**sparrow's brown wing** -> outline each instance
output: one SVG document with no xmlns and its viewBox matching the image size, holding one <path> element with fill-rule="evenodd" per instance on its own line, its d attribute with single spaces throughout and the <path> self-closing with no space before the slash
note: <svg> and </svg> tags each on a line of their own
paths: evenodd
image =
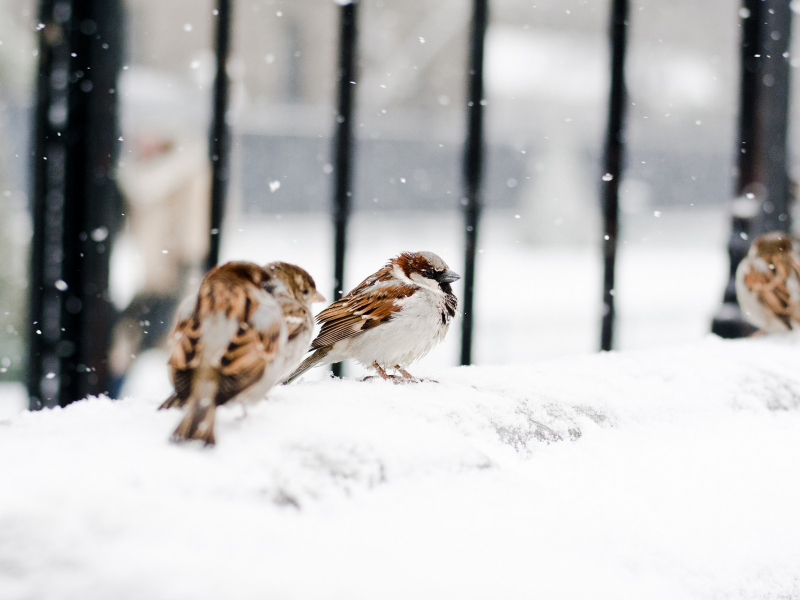
<svg viewBox="0 0 800 600">
<path fill-rule="evenodd" d="M 378 282 L 389 281 L 393 279 L 392 272 L 394 266 L 392 262 L 390 261 L 383 267 L 368 277 L 341 299 L 355 296 L 370 289 Z"/>
<path fill-rule="evenodd" d="M 168 361 L 172 376 L 175 392 L 161 405 L 160 409 L 184 406 L 190 395 L 194 370 L 200 365 L 200 354 L 202 350 L 202 338 L 200 334 L 200 324 L 196 309 L 197 303 L 195 298 L 187 298 L 181 304 L 178 310 L 176 321 L 172 334 L 173 344 L 172 352 Z"/>
<path fill-rule="evenodd" d="M 798 273 L 798 267 L 790 257 L 777 255 L 772 257 L 769 263 L 775 267 L 771 272 L 766 273 L 752 269 L 744 275 L 744 285 L 753 292 L 757 299 L 769 312 L 773 314 L 785 324 L 788 329 L 792 329 L 791 320 L 791 299 L 787 283 L 790 273 Z"/>
<path fill-rule="evenodd" d="M 259 381 L 277 356 L 281 346 L 281 326 L 280 313 L 275 306 L 274 318 L 265 323 L 241 325 L 236 332 L 220 362 L 219 375 L 219 385 L 215 404 L 223 404 Z"/>
<path fill-rule="evenodd" d="M 178 321 L 173 334 L 175 342 L 169 362 L 172 372 L 175 393 L 161 407 L 183 406 L 190 397 L 197 370 L 201 365 L 201 356 L 204 349 L 201 320 L 202 315 L 220 313 L 241 322 L 217 364 L 209 365 L 217 374 L 218 383 L 215 401 L 217 405 L 223 404 L 260 380 L 266 369 L 276 357 L 280 347 L 282 322 L 280 309 L 271 297 L 267 297 L 254 286 L 233 282 L 214 280 L 206 283 L 202 286 L 194 309 L 187 318 Z"/>
<path fill-rule="evenodd" d="M 335 302 L 316 316 L 316 321 L 322 325 L 320 333 L 312 343 L 311 348 L 316 349 L 327 347 L 339 341 L 359 334 L 391 319 L 401 307 L 399 300 L 410 296 L 417 290 L 414 286 L 398 282 L 373 286 L 364 285 L 367 281 L 346 296 Z"/>
</svg>

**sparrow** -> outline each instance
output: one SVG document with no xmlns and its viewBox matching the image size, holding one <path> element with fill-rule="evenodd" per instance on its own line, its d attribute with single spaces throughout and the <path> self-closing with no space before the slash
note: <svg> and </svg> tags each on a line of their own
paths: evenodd
<svg viewBox="0 0 800 600">
<path fill-rule="evenodd" d="M 173 348 L 168 362 L 175 391 L 159 408 L 186 407 L 186 414 L 171 438 L 176 442 L 198 439 L 209 445 L 215 444 L 214 419 L 216 407 L 232 401 L 247 403 L 262 399 L 281 376 L 281 355 L 287 339 L 287 331 L 280 305 L 271 294 L 275 285 L 268 271 L 252 262 L 230 262 L 214 268 L 204 277 L 197 295 L 188 297 L 178 309 L 173 336 Z"/>
<path fill-rule="evenodd" d="M 735 283 L 737 299 L 745 317 L 752 324 L 767 333 L 787 332 L 800 326 L 800 257 L 788 235 L 782 232 L 772 232 L 756 238 L 753 242 L 747 255 L 737 267 Z"/>
<path fill-rule="evenodd" d="M 309 347 L 314 329 L 314 322 L 311 305 L 316 302 L 325 302 L 325 298 L 316 288 L 314 280 L 307 271 L 298 266 L 289 263 L 276 261 L 263 266 L 273 281 L 280 284 L 274 286 L 273 295 L 281 307 L 288 336 L 286 344 L 281 354 L 282 365 L 280 382 L 285 380 L 300 364 Z"/>
<path fill-rule="evenodd" d="M 320 332 L 311 345 L 312 353 L 288 379 L 287 384 L 311 368 L 353 358 L 363 366 L 374 369 L 382 378 L 398 382 L 417 381 L 404 367 L 426 354 L 445 337 L 450 323 L 456 313 L 458 301 L 449 284 L 460 278 L 440 257 L 431 252 L 405 252 L 389 260 L 385 266 L 367 278 L 354 289 L 321 312 L 316 318 L 321 327 Z M 389 368 L 399 372 L 402 377 L 386 374 Z"/>
</svg>

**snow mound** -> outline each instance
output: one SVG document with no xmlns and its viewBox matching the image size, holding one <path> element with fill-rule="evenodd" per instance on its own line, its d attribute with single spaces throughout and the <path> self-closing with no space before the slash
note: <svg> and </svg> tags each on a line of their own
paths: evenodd
<svg viewBox="0 0 800 600">
<path fill-rule="evenodd" d="M 701 343 L 644 352 L 594 355 L 533 365 L 457 368 L 421 373 L 438 381 L 398 387 L 382 381 L 326 380 L 277 388 L 243 420 L 238 406 L 218 411 L 215 449 L 169 444 L 167 439 L 180 418 L 179 411 L 155 411 L 162 397 L 127 399 L 90 398 L 65 408 L 20 414 L 0 422 L 0 596 L 4 599 L 363 598 L 733 598 L 800 597 L 800 361 L 800 339 L 787 337 L 727 342 L 711 337 Z"/>
</svg>

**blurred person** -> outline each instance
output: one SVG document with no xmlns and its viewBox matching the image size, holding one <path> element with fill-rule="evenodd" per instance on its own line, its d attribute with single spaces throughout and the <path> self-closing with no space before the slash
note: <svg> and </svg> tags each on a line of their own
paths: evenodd
<svg viewBox="0 0 800 600">
<path fill-rule="evenodd" d="M 150 72 L 134 72 L 122 85 L 127 105 L 123 102 L 123 150 L 117 169 L 117 181 L 124 200 L 126 222 L 114 250 L 116 257 L 116 302 L 123 309 L 114 328 L 109 358 L 112 381 L 110 392 L 113 397 L 119 397 L 126 374 L 139 353 L 164 344 L 178 302 L 201 278 L 203 261 L 208 251 L 210 172 L 206 141 L 198 134 L 204 130 L 199 111 L 192 112 L 186 93 L 168 77 Z"/>
<path fill-rule="evenodd" d="M 140 284 L 133 299 L 123 311 L 114 329 L 110 358 L 113 386 L 112 395 L 119 393 L 125 374 L 138 354 L 163 343 L 178 301 L 187 291 L 191 283 L 199 280 L 202 262 L 208 250 L 210 174 L 204 143 L 182 144 L 178 138 L 147 132 L 134 136 L 124 160 L 118 165 L 117 180 L 125 201 L 127 221 L 123 233 L 134 249 L 142 271 Z"/>
</svg>

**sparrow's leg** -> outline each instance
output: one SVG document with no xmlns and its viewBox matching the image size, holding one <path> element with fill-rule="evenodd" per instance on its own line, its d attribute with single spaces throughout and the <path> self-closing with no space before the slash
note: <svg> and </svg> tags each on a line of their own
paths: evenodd
<svg viewBox="0 0 800 600">
<path fill-rule="evenodd" d="M 409 372 L 402 368 L 398 365 L 396 365 L 395 368 L 408 382 L 417 382 L 421 381 L 419 380 L 409 373 Z"/>
<path fill-rule="evenodd" d="M 380 367 L 377 362 L 374 362 L 372 366 L 375 368 L 380 377 L 385 380 L 395 380 L 396 378 L 395 376 L 389 375 Z"/>
</svg>

